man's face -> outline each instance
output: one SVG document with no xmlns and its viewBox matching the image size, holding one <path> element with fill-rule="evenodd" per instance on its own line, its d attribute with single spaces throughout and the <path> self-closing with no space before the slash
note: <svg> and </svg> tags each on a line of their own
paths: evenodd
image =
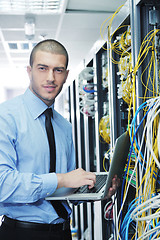
<svg viewBox="0 0 160 240">
<path fill-rule="evenodd" d="M 49 106 L 53 103 L 55 98 L 60 92 L 67 78 L 69 70 L 66 70 L 66 57 L 63 55 L 54 54 L 47 52 L 41 51 L 37 51 L 34 58 L 33 65 L 32 67 L 28 66 L 27 69 L 28 74 L 30 79 L 30 87 L 29 85 L 30 90 L 46 104 Z"/>
</svg>

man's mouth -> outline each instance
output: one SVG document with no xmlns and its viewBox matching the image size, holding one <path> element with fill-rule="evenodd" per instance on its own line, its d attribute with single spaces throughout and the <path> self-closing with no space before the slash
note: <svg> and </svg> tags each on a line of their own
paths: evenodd
<svg viewBox="0 0 160 240">
<path fill-rule="evenodd" d="M 44 89 L 51 91 L 55 89 L 57 87 L 53 85 L 47 85 L 43 87 L 46 88 Z"/>
</svg>

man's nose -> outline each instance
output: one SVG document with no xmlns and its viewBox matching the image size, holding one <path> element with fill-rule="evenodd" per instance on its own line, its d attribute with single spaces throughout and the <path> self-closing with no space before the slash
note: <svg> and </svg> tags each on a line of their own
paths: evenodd
<svg viewBox="0 0 160 240">
<path fill-rule="evenodd" d="M 54 72 L 51 68 L 48 72 L 47 80 L 52 81 L 56 80 L 55 79 Z"/>
</svg>

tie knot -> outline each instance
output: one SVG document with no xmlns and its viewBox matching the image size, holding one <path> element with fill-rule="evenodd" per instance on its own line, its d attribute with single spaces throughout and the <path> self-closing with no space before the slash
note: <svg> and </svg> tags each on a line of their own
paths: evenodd
<svg viewBox="0 0 160 240">
<path fill-rule="evenodd" d="M 53 117 L 53 112 L 51 108 L 47 108 L 44 112 L 45 116 L 50 118 Z"/>
</svg>

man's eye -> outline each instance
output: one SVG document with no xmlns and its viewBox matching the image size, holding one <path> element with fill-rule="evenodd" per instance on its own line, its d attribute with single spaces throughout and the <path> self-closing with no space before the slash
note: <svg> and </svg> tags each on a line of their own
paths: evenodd
<svg viewBox="0 0 160 240">
<path fill-rule="evenodd" d="M 55 73 L 60 74 L 64 73 L 65 71 L 65 69 L 63 68 L 55 68 L 54 71 Z"/>
<path fill-rule="evenodd" d="M 46 68 L 44 67 L 39 67 L 38 69 L 42 71 L 46 70 Z"/>
<path fill-rule="evenodd" d="M 58 73 L 62 73 L 63 71 L 63 69 L 58 69 L 58 68 L 54 70 Z"/>
</svg>

